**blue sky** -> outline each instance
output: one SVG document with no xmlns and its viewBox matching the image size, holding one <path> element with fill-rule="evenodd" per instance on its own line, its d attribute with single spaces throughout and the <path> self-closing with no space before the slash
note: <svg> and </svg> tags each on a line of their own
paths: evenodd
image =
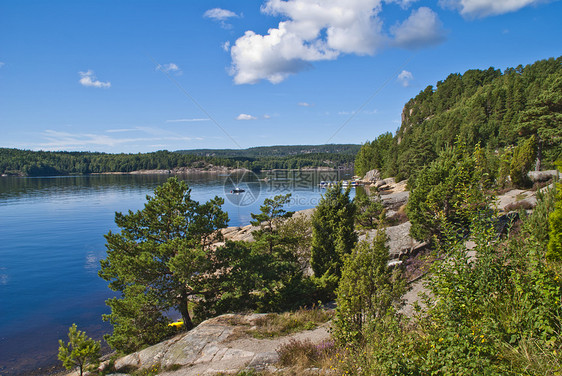
<svg viewBox="0 0 562 376">
<path fill-rule="evenodd" d="M 171 1 L 141 0 L 60 1 L 4 0 L 0 1 L 0 146 L 37 150 L 140 152 L 201 148 L 243 148 L 262 145 L 344 143 L 361 143 L 387 131 L 397 131 L 403 104 L 426 87 L 446 78 L 448 74 L 475 68 L 507 68 L 561 55 L 562 1 L 511 0 L 249 0 L 239 1 L 181 0 Z"/>
</svg>

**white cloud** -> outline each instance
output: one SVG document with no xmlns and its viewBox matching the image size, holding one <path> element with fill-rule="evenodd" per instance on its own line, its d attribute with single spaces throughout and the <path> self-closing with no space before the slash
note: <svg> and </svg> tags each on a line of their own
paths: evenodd
<svg viewBox="0 0 562 376">
<path fill-rule="evenodd" d="M 178 119 L 166 120 L 166 123 L 170 123 L 185 122 L 199 122 L 208 121 L 211 119 L 205 118 L 193 118 L 189 119 Z"/>
<path fill-rule="evenodd" d="M 304 107 L 310 107 L 314 105 L 307 102 L 300 102 L 296 105 Z"/>
<path fill-rule="evenodd" d="M 387 3 L 396 3 L 402 7 L 403 9 L 407 9 L 410 5 L 419 0 L 386 0 Z"/>
<path fill-rule="evenodd" d="M 114 129 L 106 130 L 107 133 L 115 133 L 136 132 L 140 133 L 142 137 L 129 137 L 119 138 L 105 134 L 91 133 L 76 133 L 64 132 L 53 130 L 45 130 L 42 134 L 46 142 L 36 145 L 38 149 L 45 150 L 64 150 L 68 151 L 77 150 L 98 150 L 104 148 L 112 148 L 124 145 L 160 142 L 162 141 L 169 142 L 186 141 L 201 140 L 201 137 L 192 137 L 168 131 L 164 129 L 148 127 L 137 127 L 129 129 Z"/>
<path fill-rule="evenodd" d="M 279 83 L 290 75 L 309 68 L 312 62 L 336 59 L 341 53 L 372 54 L 385 42 L 381 32 L 382 23 L 377 16 L 381 9 L 381 0 L 268 0 L 262 8 L 263 13 L 288 19 L 279 23 L 277 28 L 271 28 L 265 36 L 248 31 L 237 40 L 231 51 L 233 63 L 232 68 L 235 84 L 250 84 L 266 79 L 273 83 Z"/>
<path fill-rule="evenodd" d="M 155 70 L 159 70 L 165 73 L 170 73 L 181 74 L 182 72 L 178 65 L 174 63 L 167 63 L 169 64 L 158 65 Z"/>
<path fill-rule="evenodd" d="M 502 14 L 516 11 L 527 6 L 547 2 L 544 0 L 439 0 L 439 3 L 442 7 L 454 9 L 458 10 L 464 17 L 471 18 L 485 17 L 489 16 Z"/>
<path fill-rule="evenodd" d="M 394 43 L 395 45 L 406 48 L 419 48 L 437 44 L 444 40 L 445 34 L 437 14 L 427 7 L 423 7 L 412 11 L 410 15 L 406 20 L 392 28 L 391 31 L 395 38 Z"/>
<path fill-rule="evenodd" d="M 104 88 L 108 88 L 111 87 L 111 83 L 109 81 L 107 82 L 98 81 L 92 70 L 89 70 L 85 72 L 80 71 L 79 73 L 80 77 L 81 77 L 79 81 L 81 85 L 88 87 Z"/>
<path fill-rule="evenodd" d="M 120 129 L 109 129 L 104 132 L 109 133 L 115 133 L 132 132 L 136 132 L 140 130 L 137 128 L 122 128 Z"/>
<path fill-rule="evenodd" d="M 412 81 L 414 77 L 413 76 L 411 72 L 405 70 L 401 70 L 403 71 L 397 77 L 400 82 L 401 82 L 402 86 L 407 87 L 410 85 L 410 81 Z"/>
<path fill-rule="evenodd" d="M 237 18 L 241 16 L 229 10 L 224 9 L 220 8 L 213 8 L 215 9 L 210 9 L 205 12 L 203 16 L 206 18 L 209 18 L 215 21 L 220 23 L 221 27 L 229 30 L 232 26 L 225 21 L 231 18 Z"/>
<path fill-rule="evenodd" d="M 230 41 L 227 41 L 222 44 L 222 49 L 227 52 L 230 50 L 231 45 Z"/>
<path fill-rule="evenodd" d="M 218 21 L 224 21 L 230 18 L 238 17 L 238 15 L 232 11 L 220 8 L 213 8 L 215 9 L 211 9 L 207 10 L 204 14 L 204 17 L 212 19 Z"/>
<path fill-rule="evenodd" d="M 263 117 L 265 118 L 263 119 L 270 119 L 271 117 L 271 115 L 267 114 L 266 113 Z"/>
<path fill-rule="evenodd" d="M 265 79 L 275 84 L 284 80 L 289 76 L 310 68 L 313 62 L 332 60 L 336 59 L 342 54 L 372 55 L 386 46 L 414 48 L 436 43 L 443 39 L 443 33 L 437 15 L 428 8 L 423 7 L 413 12 L 408 19 L 394 28 L 395 41 L 384 31 L 381 16 L 383 2 L 394 2 L 403 7 L 407 7 L 416 0 L 268 0 L 261 9 L 263 13 L 284 18 L 277 27 L 268 29 L 267 34 L 261 35 L 247 30 L 230 49 L 232 61 L 231 71 L 235 84 L 253 84 Z"/>
<path fill-rule="evenodd" d="M 247 114 L 241 114 L 236 117 L 236 120 L 255 120 L 258 119 L 254 116 Z"/>
<path fill-rule="evenodd" d="M 378 110 L 376 109 L 372 109 L 374 110 L 366 110 L 362 111 L 362 113 L 367 114 L 373 115 L 378 113 Z"/>
</svg>

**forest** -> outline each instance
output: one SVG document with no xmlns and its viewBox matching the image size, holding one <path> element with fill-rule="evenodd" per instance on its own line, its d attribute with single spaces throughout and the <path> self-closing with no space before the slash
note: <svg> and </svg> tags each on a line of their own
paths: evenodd
<svg viewBox="0 0 562 376">
<path fill-rule="evenodd" d="M 562 57 L 538 61 L 529 65 L 509 68 L 502 72 L 498 69 L 490 68 L 486 70 L 469 70 L 462 74 L 455 73 L 433 86 L 429 86 L 405 104 L 402 114 L 402 123 L 396 134 L 386 133 L 363 145 L 355 161 L 355 173 L 362 176 L 369 170 L 377 169 L 386 177 L 393 176 L 400 180 L 415 176 L 422 167 L 435 160 L 440 152 L 454 144 L 458 136 L 471 148 L 478 144 L 490 158 L 491 162 L 499 166 L 502 160 L 509 160 L 516 147 L 534 138 L 538 169 L 553 169 L 555 161 L 562 157 Z"/>
<path fill-rule="evenodd" d="M 177 151 L 181 153 L 203 156 L 224 157 L 231 158 L 235 157 L 248 158 L 255 158 L 268 156 L 279 157 L 283 157 L 307 154 L 331 154 L 356 155 L 360 148 L 360 145 L 352 144 L 328 144 L 324 145 L 287 145 L 260 147 L 254 147 L 246 149 L 204 149 L 182 150 Z"/>
<path fill-rule="evenodd" d="M 183 167 L 204 170 L 209 170 L 216 166 L 221 166 L 233 168 L 244 168 L 255 171 L 274 169 L 293 169 L 323 167 L 334 168 L 353 168 L 355 153 L 359 149 L 359 145 L 326 145 L 322 147 L 307 146 L 303 147 L 267 147 L 257 148 L 260 152 L 250 152 L 240 151 L 232 154 L 229 150 L 218 150 L 210 155 L 199 155 L 202 153 L 158 151 L 151 153 L 125 154 L 115 154 L 88 152 L 59 152 L 35 151 L 0 148 L 0 174 L 5 175 L 28 176 L 44 176 L 99 173 L 116 172 L 126 173 L 142 170 L 170 170 Z M 285 151 L 278 153 L 274 152 L 279 148 Z M 341 153 L 331 152 L 340 149 Z"/>
</svg>

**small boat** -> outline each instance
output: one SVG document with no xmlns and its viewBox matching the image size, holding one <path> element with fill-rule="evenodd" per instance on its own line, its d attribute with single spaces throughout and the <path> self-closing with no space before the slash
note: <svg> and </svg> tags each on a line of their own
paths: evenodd
<svg viewBox="0 0 562 376">
<path fill-rule="evenodd" d="M 234 189 L 230 191 L 230 193 L 235 194 L 241 193 L 245 192 L 245 190 L 238 187 L 234 188 Z"/>
</svg>

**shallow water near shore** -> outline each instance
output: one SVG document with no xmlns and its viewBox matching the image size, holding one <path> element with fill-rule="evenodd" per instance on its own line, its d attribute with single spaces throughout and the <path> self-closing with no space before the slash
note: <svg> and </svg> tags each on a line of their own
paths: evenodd
<svg viewBox="0 0 562 376">
<path fill-rule="evenodd" d="M 30 178 L 0 177 L 0 376 L 38 374 L 36 370 L 56 365 L 57 339 L 66 339 L 68 327 L 75 323 L 91 337 L 98 339 L 111 330 L 109 324 L 102 322 L 101 315 L 109 312 L 103 301 L 115 294 L 107 288 L 107 282 L 98 277 L 99 261 L 105 257 L 104 236 L 109 230 L 118 230 L 113 222 L 115 211 L 141 210 L 148 195 L 152 195 L 154 188 L 166 181 L 168 175 L 98 175 L 90 176 Z M 215 196 L 226 198 L 223 208 L 229 213 L 230 221 L 229 226 L 243 226 L 250 223 L 251 213 L 257 213 L 264 199 L 279 194 L 293 193 L 292 201 L 287 210 L 299 210 L 315 207 L 323 191 L 317 184 L 321 181 L 348 179 L 351 171 L 323 171 L 299 172 L 273 171 L 258 175 L 244 173 L 233 175 L 205 174 L 179 175 L 180 179 L 187 181 L 192 190 L 192 198 L 202 203 Z M 229 193 L 236 187 L 244 189 L 243 195 Z"/>
</svg>

